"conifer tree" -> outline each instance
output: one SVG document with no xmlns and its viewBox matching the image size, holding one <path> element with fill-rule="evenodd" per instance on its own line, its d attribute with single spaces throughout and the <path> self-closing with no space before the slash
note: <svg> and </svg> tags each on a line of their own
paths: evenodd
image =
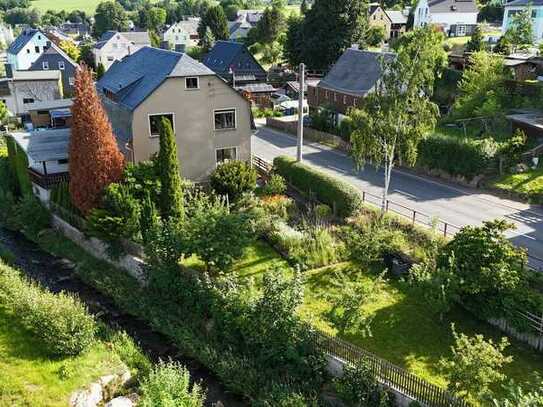
<svg viewBox="0 0 543 407">
<path fill-rule="evenodd" d="M 167 118 L 162 118 L 160 124 L 160 149 L 158 157 L 158 162 L 161 182 L 160 211 L 164 220 L 172 218 L 181 220 L 184 214 L 183 201 L 183 197 L 180 172 L 178 162 L 176 141 L 171 122 Z"/>
<path fill-rule="evenodd" d="M 99 205 L 104 189 L 112 183 L 119 181 L 122 177 L 124 165 L 124 158 L 119 149 L 108 118 L 95 89 L 92 73 L 86 66 L 81 65 L 76 74 L 74 98 L 72 109 L 73 123 L 69 147 L 70 194 L 75 206 L 85 215 L 92 209 Z"/>
</svg>

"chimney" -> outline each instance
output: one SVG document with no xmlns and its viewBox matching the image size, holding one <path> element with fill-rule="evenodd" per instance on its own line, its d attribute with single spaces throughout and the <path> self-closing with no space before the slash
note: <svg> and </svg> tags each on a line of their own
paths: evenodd
<svg viewBox="0 0 543 407">
<path fill-rule="evenodd" d="M 5 69 L 6 77 L 11 78 L 13 77 L 13 69 L 11 64 L 7 63 L 5 65 Z"/>
</svg>

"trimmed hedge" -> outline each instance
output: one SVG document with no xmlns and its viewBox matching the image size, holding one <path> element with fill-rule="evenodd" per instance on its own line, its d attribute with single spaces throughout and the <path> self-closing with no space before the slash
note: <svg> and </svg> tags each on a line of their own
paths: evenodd
<svg viewBox="0 0 543 407">
<path fill-rule="evenodd" d="M 476 176 L 481 175 L 488 171 L 494 163 L 494 159 L 497 149 L 497 144 L 489 139 L 476 140 L 464 139 L 441 135 L 433 135 L 419 143 L 417 166 L 424 167 L 434 170 L 442 170 L 453 176 L 462 176 L 470 180 Z"/>
<path fill-rule="evenodd" d="M 351 185 L 335 177 L 330 176 L 305 164 L 296 162 L 294 158 L 283 156 L 279 156 L 274 159 L 274 170 L 283 177 L 297 189 L 308 196 L 314 197 L 319 201 L 328 205 L 335 210 L 335 214 L 343 218 L 351 216 L 362 207 L 362 201 L 359 192 Z"/>
</svg>

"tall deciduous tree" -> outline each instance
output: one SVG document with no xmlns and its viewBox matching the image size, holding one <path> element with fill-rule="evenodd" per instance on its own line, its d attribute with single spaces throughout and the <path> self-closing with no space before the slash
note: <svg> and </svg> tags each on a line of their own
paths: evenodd
<svg viewBox="0 0 543 407">
<path fill-rule="evenodd" d="M 101 200 L 104 189 L 113 182 L 119 181 L 122 177 L 124 162 L 123 156 L 119 150 L 111 125 L 96 92 L 91 71 L 85 66 L 80 66 L 76 75 L 74 97 L 74 102 L 72 107 L 73 123 L 69 147 L 70 192 L 73 203 L 83 214 L 87 214 L 90 210 L 98 206 Z"/>
<path fill-rule="evenodd" d="M 112 1 L 106 1 L 99 4 L 96 9 L 95 18 L 95 24 L 94 29 L 97 36 L 101 35 L 108 30 L 125 31 L 128 29 L 129 21 L 127 13 L 119 3 Z"/>
<path fill-rule="evenodd" d="M 407 164 L 412 165 L 416 162 L 418 144 L 435 126 L 438 113 L 437 107 L 430 99 L 437 70 L 446 62 L 446 56 L 441 45 L 441 38 L 431 27 L 416 30 L 404 40 L 398 42 L 397 55 L 387 54 L 382 57 L 381 78 L 375 86 L 375 90 L 366 97 L 363 108 L 353 110 L 350 115 L 353 121 L 354 129 L 351 136 L 353 157 L 358 165 L 364 165 L 367 161 L 384 167 L 384 185 L 382 197 L 382 210 L 385 211 L 392 172 L 396 158 Z"/>
<path fill-rule="evenodd" d="M 306 13 L 302 28 L 302 35 L 298 38 L 304 42 L 300 46 L 302 50 L 302 60 L 312 69 L 327 69 L 337 60 L 344 50 L 352 45 L 361 43 L 368 24 L 367 19 L 367 2 L 363 0 L 316 0 L 312 7 Z M 290 25 L 290 29 L 297 27 Z"/>
<path fill-rule="evenodd" d="M 229 33 L 227 21 L 223 8 L 219 5 L 212 7 L 210 7 L 201 19 L 198 28 L 198 33 L 200 38 L 204 38 L 208 26 L 211 31 L 215 40 L 228 40 L 229 36 Z"/>
<path fill-rule="evenodd" d="M 158 157 L 158 161 L 161 183 L 160 208 L 161 215 L 165 219 L 181 220 L 184 216 L 183 199 L 180 171 L 178 161 L 176 141 L 171 122 L 167 118 L 162 118 L 160 125 L 160 149 Z"/>
</svg>

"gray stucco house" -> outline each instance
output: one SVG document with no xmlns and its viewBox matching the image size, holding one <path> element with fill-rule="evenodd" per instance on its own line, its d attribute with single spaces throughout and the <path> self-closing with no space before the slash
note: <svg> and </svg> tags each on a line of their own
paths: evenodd
<svg viewBox="0 0 543 407">
<path fill-rule="evenodd" d="M 163 117 L 172 123 L 176 137 L 181 174 L 192 181 L 205 181 L 220 162 L 228 160 L 238 160 L 249 161 L 251 157 L 251 123 L 250 103 L 210 69 L 185 54 L 151 47 L 145 47 L 113 64 L 96 85 L 121 150 L 129 162 L 140 162 L 150 159 L 159 149 L 159 137 L 158 124 Z"/>
<path fill-rule="evenodd" d="M 61 77 L 63 92 L 66 97 L 70 97 L 73 95 L 76 71 L 78 66 L 68 55 L 53 43 L 51 43 L 51 46 L 45 50 L 42 54 L 31 66 L 29 70 L 33 71 L 58 70 L 61 72 Z"/>
</svg>

